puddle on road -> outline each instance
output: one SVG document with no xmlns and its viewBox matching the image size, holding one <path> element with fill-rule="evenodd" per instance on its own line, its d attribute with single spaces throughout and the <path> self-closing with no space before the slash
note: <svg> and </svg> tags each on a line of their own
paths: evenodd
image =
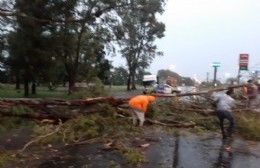
<svg viewBox="0 0 260 168">
<path fill-rule="evenodd" d="M 243 140 L 239 138 L 235 138 L 231 144 L 232 148 L 232 152 L 227 152 L 224 148 L 225 143 L 218 136 L 212 135 L 203 136 L 191 135 L 190 134 L 186 136 L 181 136 L 178 143 L 179 147 L 178 148 L 178 160 L 174 162 L 177 163 L 172 167 L 191 168 L 189 167 L 196 168 L 204 168 L 202 167 L 208 168 L 212 167 L 213 168 L 227 167 L 240 168 L 259 168 L 260 161 L 259 157 L 260 157 L 260 143 L 252 143 Z"/>
<path fill-rule="evenodd" d="M 147 155 L 152 162 L 147 165 L 143 167 L 147 168 L 153 165 L 156 167 L 169 168 L 220 168 L 224 167 L 231 168 L 259 168 L 260 160 L 260 143 L 245 141 L 240 138 L 235 138 L 231 143 L 232 148 L 232 152 L 227 152 L 224 148 L 227 142 L 223 141 L 218 137 L 213 134 L 205 136 L 189 135 L 183 136 L 167 139 L 161 141 L 162 144 L 156 146 L 162 146 L 162 148 L 151 149 L 150 153 L 154 152 L 154 154 Z M 155 148 L 152 145 L 151 148 Z M 157 163 L 157 166 L 154 165 Z"/>
</svg>

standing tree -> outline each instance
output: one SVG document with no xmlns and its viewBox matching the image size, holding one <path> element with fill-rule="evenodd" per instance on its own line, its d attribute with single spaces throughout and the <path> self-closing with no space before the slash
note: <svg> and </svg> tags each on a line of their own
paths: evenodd
<svg viewBox="0 0 260 168">
<path fill-rule="evenodd" d="M 177 82 L 178 85 L 180 85 L 182 81 L 180 80 L 182 80 L 182 76 L 181 76 L 177 73 L 170 70 L 169 70 L 162 69 L 158 71 L 157 75 L 159 79 L 161 79 L 165 80 L 169 77 L 170 77 L 174 78 Z"/>
<path fill-rule="evenodd" d="M 4 72 L 5 66 L 5 58 L 4 53 L 6 49 L 6 37 L 5 30 L 3 28 L 5 24 L 2 19 L 1 21 L 0 19 L 0 82 L 2 82 L 7 81 L 3 78 L 7 78 L 5 76 L 5 70 Z"/>
<path fill-rule="evenodd" d="M 14 30 L 9 36 L 9 55 L 8 62 L 18 80 L 20 76 L 24 81 L 25 96 L 29 96 L 29 82 L 35 82 L 37 78 L 47 74 L 45 69 L 49 69 L 56 62 L 64 64 L 69 83 L 69 93 L 71 93 L 75 83 L 80 78 L 79 74 L 81 69 L 87 69 L 86 73 L 89 75 L 97 75 L 101 78 L 106 78 L 109 73 L 104 76 L 99 73 L 92 73 L 94 68 L 105 71 L 99 67 L 105 66 L 107 71 L 109 68 L 109 62 L 101 57 L 99 59 L 99 54 L 104 51 L 109 52 L 115 49 L 110 43 L 114 38 L 114 31 L 121 47 L 121 52 L 127 61 L 129 74 L 128 79 L 128 90 L 130 90 L 130 83 L 135 90 L 135 82 L 136 72 L 147 68 L 154 58 L 158 55 L 162 55 L 154 44 L 155 38 L 163 38 L 164 24 L 157 21 L 155 15 L 163 12 L 164 0 L 93 0 L 89 1 L 81 0 L 72 0 L 68 1 L 58 0 L 34 1 L 24 0 L 14 0 L 15 3 L 12 11 L 6 11 L 0 8 L 0 16 L 8 16 L 16 18 L 17 25 L 14 25 Z M 116 26 L 119 20 L 120 26 Z M 106 46 L 105 51 L 103 46 Z M 32 91 L 37 91 L 33 88 Z"/>
<path fill-rule="evenodd" d="M 10 71 L 8 67 L 6 65 L 6 60 L 8 56 L 8 48 L 7 39 L 8 35 L 11 30 L 10 26 L 12 22 L 11 19 L 10 19 L 6 17 L 5 16 L 1 17 L 1 14 L 6 12 L 9 8 L 10 9 L 11 4 L 13 3 L 12 0 L 3 0 L 1 1 L 0 2 L 0 40 L 0 82 L 8 82 L 10 79 Z M 8 30 L 7 28 L 8 26 Z"/>
<path fill-rule="evenodd" d="M 113 75 L 113 84 L 116 85 L 126 85 L 127 83 L 126 84 L 128 73 L 128 72 L 124 67 L 120 66 L 120 67 L 115 68 Z"/>
<path fill-rule="evenodd" d="M 29 90 L 29 83 L 32 82 L 32 94 L 36 94 L 36 87 L 35 83 L 38 77 L 51 65 L 51 57 L 48 53 L 48 47 L 49 41 L 46 37 L 44 33 L 46 29 L 41 23 L 31 19 L 24 18 L 24 16 L 39 18 L 44 18 L 47 12 L 45 9 L 46 3 L 49 1 L 40 1 L 20 0 L 15 0 L 14 10 L 18 13 L 22 13 L 22 15 L 16 15 L 16 24 L 14 25 L 13 32 L 9 34 L 9 51 L 8 64 L 16 76 L 17 81 L 22 77 L 24 85 L 24 96 L 27 97 L 30 95 Z"/>
<path fill-rule="evenodd" d="M 72 0 L 68 1 L 58 0 L 34 1 L 33 2 L 26 0 L 15 0 L 12 10 L 5 10 L 0 7 L 0 16 L 17 18 L 16 22 L 18 26 L 14 26 L 14 31 L 10 33 L 9 42 L 9 49 L 10 57 L 8 62 L 14 73 L 16 73 L 17 81 L 21 75 L 24 80 L 25 92 L 25 96 L 29 95 L 28 83 L 36 80 L 35 78 L 41 70 L 42 64 L 46 69 L 50 69 L 46 67 L 55 61 L 64 64 L 69 83 L 69 93 L 71 93 L 75 83 L 78 78 L 79 70 L 84 65 L 86 61 L 93 63 L 93 61 L 103 61 L 103 59 L 95 58 L 99 56 L 93 54 L 94 52 L 98 53 L 97 50 L 104 52 L 102 46 L 109 43 L 112 39 L 111 35 L 112 31 L 109 27 L 109 24 L 113 24 L 118 18 L 117 16 L 109 12 L 118 5 L 120 6 L 121 0 L 114 1 L 102 0 L 93 0 L 89 1 L 81 0 Z M 99 45 L 90 46 L 90 44 L 96 43 Z M 103 64 L 107 66 L 109 62 L 103 62 Z M 47 50 L 44 45 L 49 45 Z M 109 51 L 109 48 L 114 48 L 110 46 L 106 51 Z M 47 37 L 50 41 L 46 41 Z M 95 65 L 91 68 L 94 69 Z M 90 74 L 92 73 L 86 72 L 84 72 Z"/>
<path fill-rule="evenodd" d="M 53 1 L 52 18 L 63 21 L 60 25 L 53 27 L 50 29 L 52 33 L 56 38 L 57 43 L 56 52 L 57 59 L 64 63 L 68 75 L 69 87 L 69 94 L 72 93 L 75 82 L 81 78 L 78 74 L 85 74 L 93 76 L 97 75 L 94 70 L 95 66 L 92 66 L 93 62 L 101 60 L 98 59 L 100 52 L 103 52 L 103 46 L 111 41 L 111 31 L 108 26 L 108 25 L 113 23 L 116 19 L 116 17 L 108 13 L 115 8 L 118 2 L 117 1 L 97 0 L 86 1 L 84 0 L 74 0 L 72 1 Z"/>
<path fill-rule="evenodd" d="M 165 25 L 157 20 L 156 14 L 162 14 L 165 3 L 164 0 L 130 0 L 127 9 L 121 7 L 118 12 L 121 18 L 121 24 L 117 28 L 117 36 L 119 45 L 121 49 L 120 51 L 122 55 L 122 57 L 126 59 L 126 61 L 129 73 L 128 75 L 127 90 L 132 90 L 136 89 L 135 81 L 137 70 L 141 68 L 143 70 L 149 67 L 149 66 L 155 57 L 163 55 L 162 52 L 157 51 L 157 47 L 154 43 L 157 38 L 162 38 L 164 35 Z"/>
</svg>

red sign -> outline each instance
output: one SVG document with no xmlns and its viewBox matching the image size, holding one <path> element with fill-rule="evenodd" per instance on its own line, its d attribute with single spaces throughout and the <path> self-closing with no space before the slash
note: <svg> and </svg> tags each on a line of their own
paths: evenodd
<svg viewBox="0 0 260 168">
<path fill-rule="evenodd" d="M 240 54 L 239 59 L 239 69 L 242 70 L 247 70 L 248 69 L 248 65 L 249 55 L 247 54 Z"/>
</svg>

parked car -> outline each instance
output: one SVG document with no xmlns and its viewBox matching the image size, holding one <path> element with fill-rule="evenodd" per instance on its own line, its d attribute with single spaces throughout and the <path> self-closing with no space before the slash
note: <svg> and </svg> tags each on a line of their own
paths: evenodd
<svg viewBox="0 0 260 168">
<path fill-rule="evenodd" d="M 149 87 L 145 86 L 143 92 L 143 94 L 145 94 L 158 93 L 163 94 L 170 94 L 179 93 L 181 92 L 181 88 L 179 87 L 173 87 L 167 84 L 154 84 L 154 85 Z"/>
<path fill-rule="evenodd" d="M 156 87 L 156 93 L 169 94 L 179 93 L 181 92 L 181 88 L 177 87 L 173 87 L 167 84 L 157 84 Z"/>
<path fill-rule="evenodd" d="M 160 93 L 165 94 L 181 93 L 181 89 L 178 87 L 174 87 L 166 83 L 164 84 L 158 84 L 159 80 L 157 76 L 155 75 L 144 75 L 143 78 L 143 85 L 144 87 L 143 94 Z"/>
</svg>

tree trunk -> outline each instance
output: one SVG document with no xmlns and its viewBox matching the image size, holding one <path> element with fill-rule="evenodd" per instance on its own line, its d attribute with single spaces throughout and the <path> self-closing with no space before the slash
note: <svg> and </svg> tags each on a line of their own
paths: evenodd
<svg viewBox="0 0 260 168">
<path fill-rule="evenodd" d="M 31 94 L 34 95 L 36 94 L 36 82 L 34 80 L 32 83 L 31 90 Z"/>
<path fill-rule="evenodd" d="M 66 63 L 65 65 L 68 75 L 68 83 L 69 81 L 68 93 L 69 95 L 73 93 L 76 80 L 77 70 L 75 69 L 79 68 L 75 65 L 71 66 L 73 65 L 69 65 L 69 63 Z"/>
<path fill-rule="evenodd" d="M 18 72 L 16 75 L 15 85 L 15 89 L 18 90 L 20 89 L 20 77 Z"/>
<path fill-rule="evenodd" d="M 70 81 L 69 84 L 68 94 L 71 95 L 73 91 L 73 87 L 74 87 L 72 83 Z"/>
<path fill-rule="evenodd" d="M 69 95 L 73 93 L 75 84 L 75 80 L 74 76 L 69 76 L 69 84 L 68 93 Z"/>
<path fill-rule="evenodd" d="M 130 88 L 131 80 L 131 75 L 129 73 L 127 80 L 127 89 L 129 92 Z"/>
<path fill-rule="evenodd" d="M 132 90 L 136 90 L 135 80 L 135 76 L 133 72 L 132 74 L 131 79 L 131 88 Z"/>
<path fill-rule="evenodd" d="M 29 81 L 27 77 L 24 77 L 24 97 L 29 97 Z"/>
<path fill-rule="evenodd" d="M 63 82 L 62 86 L 63 84 L 63 87 L 66 87 L 66 80 L 64 78 Z"/>
</svg>

